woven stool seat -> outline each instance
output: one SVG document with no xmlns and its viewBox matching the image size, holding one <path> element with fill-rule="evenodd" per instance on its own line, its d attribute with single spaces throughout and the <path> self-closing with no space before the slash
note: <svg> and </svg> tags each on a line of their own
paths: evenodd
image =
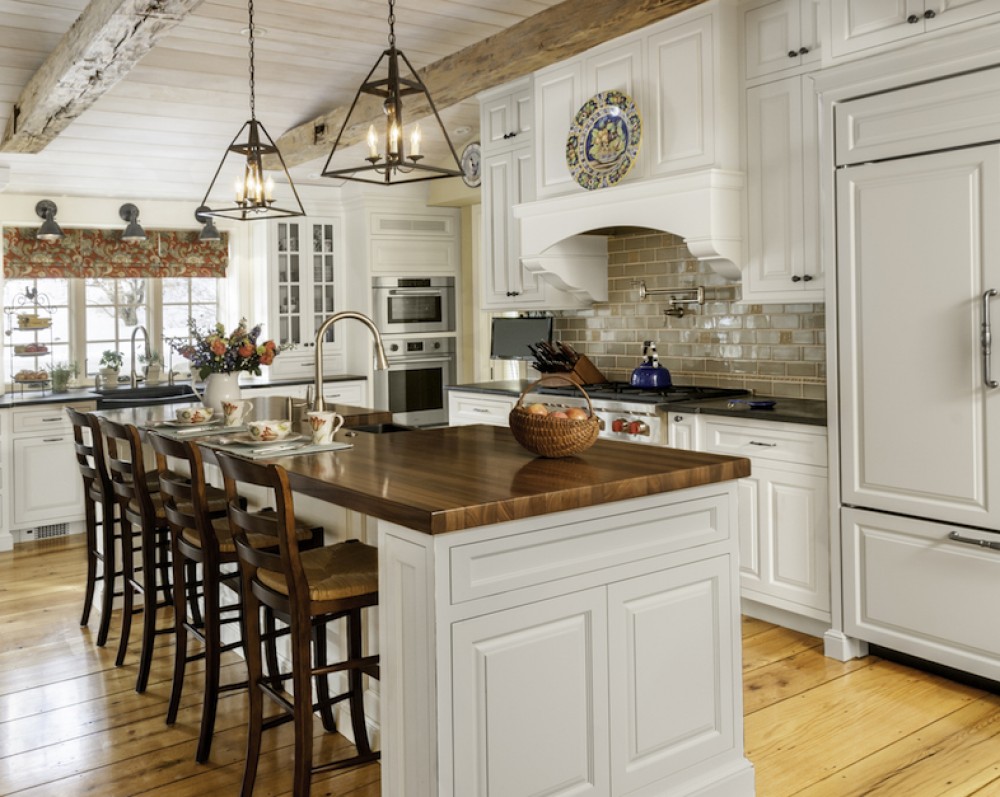
<svg viewBox="0 0 1000 797">
<path fill-rule="evenodd" d="M 377 551 L 375 547 L 356 542 L 345 542 L 304 552 L 300 556 L 308 585 L 310 599 L 316 601 L 338 600 L 378 591 L 378 568 Z M 287 582 L 281 573 L 262 568 L 257 571 L 257 578 L 264 585 L 283 595 L 288 595 Z"/>
</svg>

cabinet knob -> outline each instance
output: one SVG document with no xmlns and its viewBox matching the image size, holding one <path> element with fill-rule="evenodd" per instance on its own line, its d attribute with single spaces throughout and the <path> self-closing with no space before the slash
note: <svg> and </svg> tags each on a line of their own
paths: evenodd
<svg viewBox="0 0 1000 797">
<path fill-rule="evenodd" d="M 674 421 L 676 422 L 680 422 L 683 421 L 683 417 L 684 416 L 678 415 L 674 417 Z"/>
<path fill-rule="evenodd" d="M 936 12 L 932 9 L 927 9 L 923 15 L 924 19 L 932 19 L 936 17 Z"/>
<path fill-rule="evenodd" d="M 520 295 L 520 293 L 516 291 L 509 291 L 505 294 L 509 297 L 515 297 L 519 295 Z"/>
<path fill-rule="evenodd" d="M 798 57 L 799 53 L 795 50 L 793 49 L 788 51 L 788 57 L 790 58 L 794 58 Z"/>
<path fill-rule="evenodd" d="M 907 23 L 911 24 L 915 24 L 920 21 L 921 17 L 915 14 L 911 14 L 911 15 L 907 17 Z"/>
<path fill-rule="evenodd" d="M 805 55 L 809 53 L 810 52 L 810 48 L 804 46 L 799 48 L 798 54 L 801 55 Z"/>
<path fill-rule="evenodd" d="M 812 276 L 807 274 L 808 275 L 803 275 L 803 281 L 807 282 L 812 281 L 813 277 Z"/>
<path fill-rule="evenodd" d="M 794 275 L 791 277 L 791 281 L 795 283 L 802 281 L 802 277 L 798 275 Z"/>
</svg>

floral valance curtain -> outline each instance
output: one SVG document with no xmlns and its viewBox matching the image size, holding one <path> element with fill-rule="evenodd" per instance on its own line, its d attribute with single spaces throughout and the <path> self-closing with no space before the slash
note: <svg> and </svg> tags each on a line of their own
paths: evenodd
<svg viewBox="0 0 1000 797">
<path fill-rule="evenodd" d="M 79 229 L 65 229 L 65 238 L 55 241 L 39 241 L 35 236 L 36 228 L 7 227 L 3 234 L 3 271 L 6 278 L 50 278 L 225 277 L 228 260 L 228 233 L 222 232 L 220 241 L 199 241 L 199 231 L 173 230 L 146 230 L 146 241 L 121 241 L 121 230 Z"/>
</svg>

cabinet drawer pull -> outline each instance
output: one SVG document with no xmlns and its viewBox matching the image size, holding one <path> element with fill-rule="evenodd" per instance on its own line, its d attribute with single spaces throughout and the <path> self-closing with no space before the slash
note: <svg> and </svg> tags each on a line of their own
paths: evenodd
<svg viewBox="0 0 1000 797">
<path fill-rule="evenodd" d="M 751 440 L 748 444 L 765 447 L 776 447 L 779 445 L 776 443 L 771 443 Z"/>
<path fill-rule="evenodd" d="M 62 420 L 61 416 L 57 416 L 55 417 L 42 418 L 41 420 L 43 422 L 58 422 Z"/>
<path fill-rule="evenodd" d="M 331 400 L 341 398 L 342 394 L 338 393 L 336 394 L 325 394 L 326 398 Z"/>
<path fill-rule="evenodd" d="M 489 409 L 480 407 L 474 407 L 472 412 L 481 413 L 490 413 Z"/>
<path fill-rule="evenodd" d="M 949 540 L 962 543 L 995 550 L 1000 550 L 1000 541 L 992 541 L 968 537 L 962 535 L 956 531 L 952 531 L 947 534 Z"/>
<path fill-rule="evenodd" d="M 48 443 L 61 442 L 65 439 L 60 437 L 61 438 L 44 438 L 43 437 L 42 442 Z"/>
</svg>

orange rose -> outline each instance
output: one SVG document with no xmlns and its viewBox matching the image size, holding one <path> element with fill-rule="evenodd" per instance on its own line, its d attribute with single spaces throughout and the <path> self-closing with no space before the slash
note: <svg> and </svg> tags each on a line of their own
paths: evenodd
<svg viewBox="0 0 1000 797">
<path fill-rule="evenodd" d="M 227 348 L 224 342 L 218 337 L 214 337 L 210 339 L 210 349 L 212 353 L 218 356 L 221 356 L 225 354 Z"/>
<path fill-rule="evenodd" d="M 273 361 L 274 355 L 271 351 L 267 351 L 260 356 L 260 365 L 270 365 Z"/>
<path fill-rule="evenodd" d="M 247 358 L 251 356 L 255 353 L 255 347 L 248 341 L 243 341 L 245 342 L 239 346 L 238 353 L 242 358 Z"/>
</svg>

